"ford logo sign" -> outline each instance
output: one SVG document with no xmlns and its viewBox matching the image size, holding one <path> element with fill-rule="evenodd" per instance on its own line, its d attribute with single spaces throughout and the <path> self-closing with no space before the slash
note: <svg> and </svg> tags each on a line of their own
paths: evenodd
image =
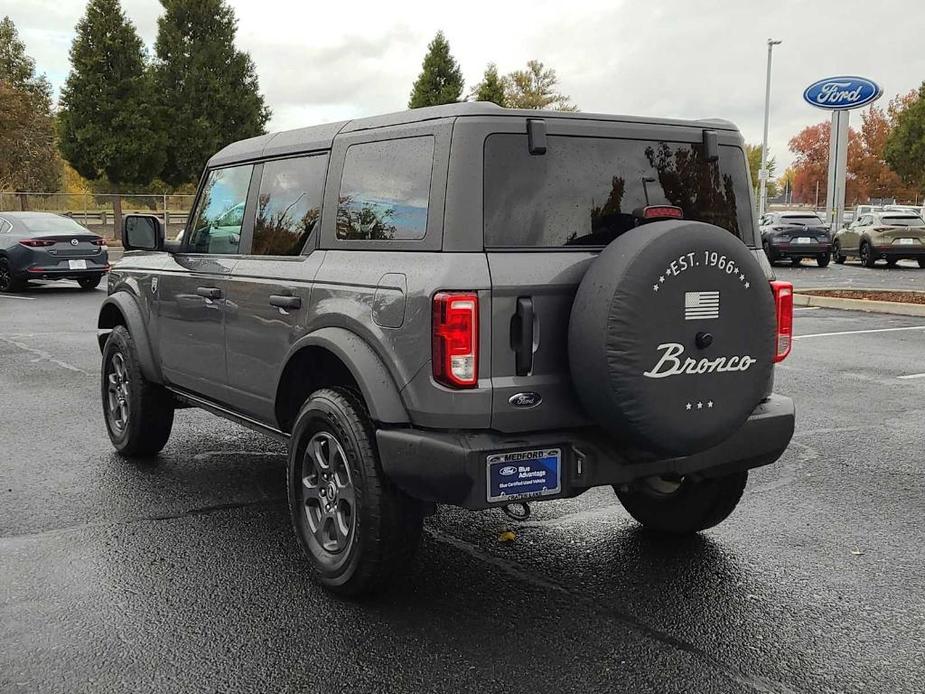
<svg viewBox="0 0 925 694">
<path fill-rule="evenodd" d="M 517 472 L 517 468 L 514 466 L 505 466 L 499 470 L 500 474 L 504 476 L 509 476 L 514 474 Z"/>
<path fill-rule="evenodd" d="M 806 102 L 815 107 L 831 110 L 846 110 L 859 108 L 875 101 L 883 94 L 880 86 L 868 79 L 854 76 L 844 76 L 826 78 L 813 83 L 804 90 L 803 97 Z"/>
<path fill-rule="evenodd" d="M 509 398 L 509 403 L 512 407 L 524 409 L 529 409 L 537 406 L 542 403 L 542 398 L 537 392 L 522 392 L 514 395 Z"/>
</svg>

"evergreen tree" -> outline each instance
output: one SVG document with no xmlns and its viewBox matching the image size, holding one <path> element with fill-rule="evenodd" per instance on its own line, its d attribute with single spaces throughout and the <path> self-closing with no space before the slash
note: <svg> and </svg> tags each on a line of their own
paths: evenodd
<svg viewBox="0 0 925 694">
<path fill-rule="evenodd" d="M 458 102 L 463 92 L 464 82 L 461 69 L 450 53 L 450 47 L 442 31 L 439 31 L 429 45 L 423 63 L 422 70 L 412 88 L 408 106 L 412 109 Z"/>
<path fill-rule="evenodd" d="M 507 105 L 512 108 L 531 109 L 550 109 L 564 111 L 577 111 L 578 107 L 569 103 L 569 97 L 561 94 L 556 91 L 558 80 L 555 70 L 551 68 L 546 68 L 542 62 L 535 60 L 530 60 L 527 65 L 527 69 L 510 73 L 505 80 L 505 97 Z"/>
<path fill-rule="evenodd" d="M 55 142 L 53 117 L 51 111 L 50 86 L 44 75 L 36 75 L 34 62 L 27 54 L 14 24 L 7 16 L 0 20 L 0 153 L 0 188 L 21 191 L 51 192 L 60 188 L 61 164 Z M 25 209 L 25 196 L 21 196 L 21 206 Z"/>
<path fill-rule="evenodd" d="M 163 164 L 162 141 L 156 128 L 149 96 L 151 92 L 150 77 L 146 70 L 143 45 L 134 27 L 125 17 L 118 0 L 89 0 L 85 14 L 78 23 L 70 54 L 72 68 L 61 93 L 59 118 L 60 146 L 63 156 L 80 175 L 88 179 L 107 178 L 115 193 L 114 212 L 116 231 L 121 225 L 121 189 L 126 184 L 146 185 L 154 178 Z"/>
<path fill-rule="evenodd" d="M 234 48 L 237 23 L 233 11 L 224 0 L 160 0 L 166 12 L 159 18 L 156 42 L 155 85 L 164 129 L 167 136 L 166 163 L 161 177 L 172 186 L 198 180 L 209 157 L 228 143 L 262 134 L 270 115 L 260 91 L 254 63 L 248 54 Z"/>
<path fill-rule="evenodd" d="M 504 80 L 499 74 L 495 63 L 490 63 L 485 70 L 482 81 L 476 87 L 474 95 L 476 101 L 491 102 L 503 107 L 506 105 Z"/>
</svg>

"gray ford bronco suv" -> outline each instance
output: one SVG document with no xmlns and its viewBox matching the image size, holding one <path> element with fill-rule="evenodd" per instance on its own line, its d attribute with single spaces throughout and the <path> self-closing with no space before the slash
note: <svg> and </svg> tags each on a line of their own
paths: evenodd
<svg viewBox="0 0 925 694">
<path fill-rule="evenodd" d="M 774 363 L 788 355 L 792 334 L 792 286 L 773 280 L 758 239 L 743 141 L 734 125 L 720 120 L 680 121 L 578 113 L 508 110 L 484 103 L 462 103 L 272 134 L 231 144 L 209 160 L 181 241 L 167 241 L 158 217 L 126 216 L 122 232 L 126 255 L 109 275 L 108 294 L 99 316 L 103 412 L 113 446 L 126 457 L 155 455 L 168 441 L 176 408 L 195 406 L 288 442 L 288 492 L 292 523 L 317 580 L 339 593 L 358 594 L 382 588 L 406 565 L 420 538 L 423 518 L 440 502 L 478 510 L 576 496 L 593 487 L 611 485 L 628 512 L 645 527 L 665 534 L 695 533 L 725 520 L 742 496 L 749 469 L 776 462 L 792 438 L 794 403 L 772 392 Z"/>
</svg>

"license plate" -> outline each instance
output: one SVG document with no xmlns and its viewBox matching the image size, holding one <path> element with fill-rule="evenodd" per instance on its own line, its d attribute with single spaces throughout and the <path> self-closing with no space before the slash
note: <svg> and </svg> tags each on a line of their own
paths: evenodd
<svg viewBox="0 0 925 694">
<path fill-rule="evenodd" d="M 489 502 L 506 501 L 559 494 L 561 490 L 560 478 L 561 468 L 561 448 L 510 452 L 488 456 L 487 462 L 487 498 Z"/>
<path fill-rule="evenodd" d="M 86 260 L 69 260 L 69 269 L 74 270 L 86 270 L 87 268 Z"/>
<path fill-rule="evenodd" d="M 801 244 L 808 244 L 813 242 L 813 239 L 809 237 L 799 237 L 796 239 L 796 243 Z"/>
<path fill-rule="evenodd" d="M 910 245 L 914 244 L 915 240 L 916 239 L 910 238 L 902 238 L 898 240 L 901 245 Z"/>
</svg>

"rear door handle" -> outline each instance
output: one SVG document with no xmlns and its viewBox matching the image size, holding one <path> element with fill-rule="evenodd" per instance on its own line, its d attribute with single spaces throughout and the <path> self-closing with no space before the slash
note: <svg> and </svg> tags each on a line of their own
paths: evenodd
<svg viewBox="0 0 925 694">
<path fill-rule="evenodd" d="M 533 363 L 534 316 L 533 299 L 528 297 L 518 297 L 516 305 L 516 311 L 511 321 L 511 347 L 515 353 L 515 372 L 517 376 L 526 376 L 532 371 Z"/>
<path fill-rule="evenodd" d="M 301 308 L 301 299 L 299 296 L 283 295 L 270 295 L 269 300 L 269 304 L 273 306 L 285 309 L 297 309 Z"/>
<path fill-rule="evenodd" d="M 211 299 L 222 299 L 222 293 L 221 289 L 214 287 L 197 287 L 196 294 L 204 298 Z"/>
</svg>

